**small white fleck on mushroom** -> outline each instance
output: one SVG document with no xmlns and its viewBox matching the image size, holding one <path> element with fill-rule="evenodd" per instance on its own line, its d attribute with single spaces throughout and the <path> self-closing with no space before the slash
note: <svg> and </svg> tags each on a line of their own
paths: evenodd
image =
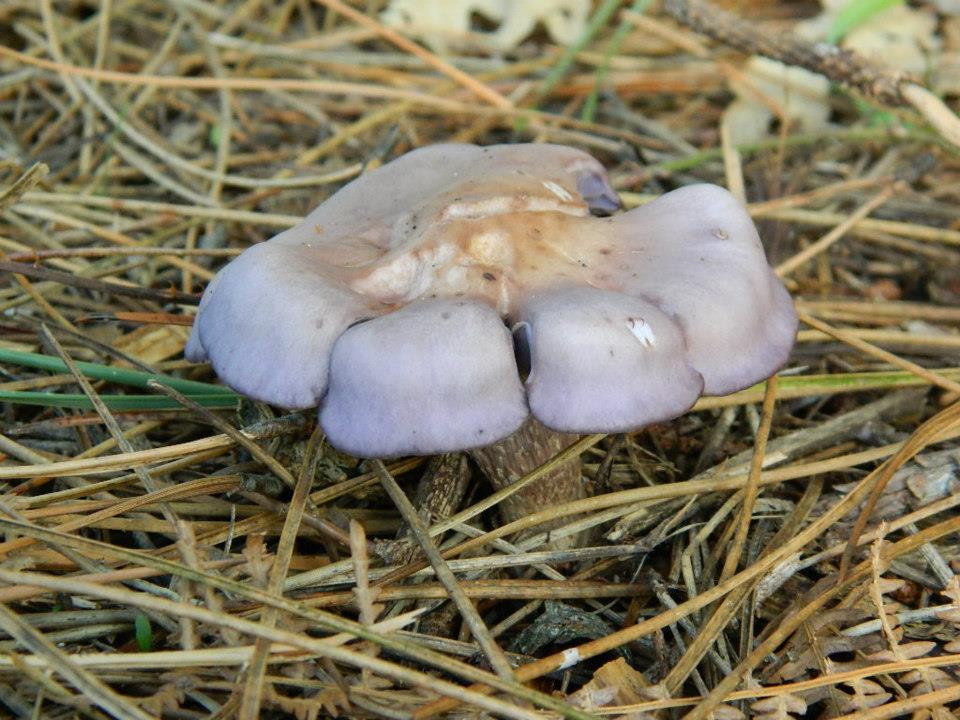
<svg viewBox="0 0 960 720">
<path fill-rule="evenodd" d="M 628 326 L 631 332 L 644 347 L 649 348 L 655 347 L 656 339 L 651 327 L 647 324 L 643 318 L 627 318 Z"/>
<path fill-rule="evenodd" d="M 573 199 L 572 195 L 562 187 L 553 181 L 543 181 L 542 183 L 544 187 L 555 195 L 561 200 L 565 202 L 569 202 Z"/>
<path fill-rule="evenodd" d="M 712 234 L 719 239 L 724 240 L 729 239 L 729 235 L 724 229 L 720 228 L 715 228 L 712 230 Z"/>
</svg>

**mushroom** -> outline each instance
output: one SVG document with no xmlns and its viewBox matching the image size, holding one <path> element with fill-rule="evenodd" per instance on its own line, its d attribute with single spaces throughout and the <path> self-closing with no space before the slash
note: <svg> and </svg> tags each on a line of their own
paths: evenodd
<svg viewBox="0 0 960 720">
<path fill-rule="evenodd" d="M 621 205 L 600 163 L 581 150 L 546 144 L 478 146 L 445 143 L 415 150 L 347 184 L 294 227 L 242 253 L 219 273 L 205 291 L 185 353 L 191 361 L 209 360 L 224 382 L 253 398 L 289 408 L 320 406 L 320 421 L 334 447 L 364 458 L 469 450 L 495 485 L 502 486 L 546 461 L 579 433 L 622 432 L 679 416 L 703 394 L 729 394 L 769 376 L 787 361 L 798 323 L 789 294 L 769 268 L 755 227 L 742 205 L 723 189 L 706 184 L 683 187 L 639 208 L 614 216 Z M 505 511 L 509 519 L 585 493 L 577 463 L 514 496 Z"/>
</svg>

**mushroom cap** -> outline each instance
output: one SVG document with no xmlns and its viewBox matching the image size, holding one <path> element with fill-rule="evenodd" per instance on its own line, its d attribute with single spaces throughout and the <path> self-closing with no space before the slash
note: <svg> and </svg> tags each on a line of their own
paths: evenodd
<svg viewBox="0 0 960 720">
<path fill-rule="evenodd" d="M 190 360 L 209 360 L 224 382 L 251 397 L 287 407 L 321 406 L 319 418 L 333 445 L 357 455 L 383 457 L 451 451 L 493 443 L 514 431 L 530 411 L 546 426 L 563 432 L 608 432 L 628 430 L 681 415 L 702 394 L 727 394 L 768 377 L 787 361 L 798 323 L 790 297 L 767 263 L 757 232 L 745 209 L 726 190 L 710 185 L 687 186 L 629 212 L 606 218 L 621 206 L 600 163 L 584 152 L 558 145 L 436 145 L 414 151 L 347 184 L 296 226 L 244 252 L 217 274 L 205 293 L 185 352 Z M 530 356 L 525 381 L 516 359 Z"/>
<path fill-rule="evenodd" d="M 639 425 L 671 419 L 688 410 L 700 396 L 704 383 L 703 376 L 688 363 L 682 331 L 669 316 L 645 300 L 591 287 L 572 287 L 541 294 L 531 299 L 524 309 L 522 322 L 532 366 L 526 380 L 530 411 L 547 427 L 582 432 L 617 432 L 635 429 Z"/>
<path fill-rule="evenodd" d="M 472 301 L 436 298 L 416 301 L 392 313 L 348 328 L 335 344 L 330 365 L 329 388 L 319 417 L 331 443 L 351 454 L 384 457 L 406 454 L 429 454 L 488 444 L 514 432 L 528 415 L 523 386 L 518 375 L 510 332 L 492 307 Z"/>
<path fill-rule="evenodd" d="M 751 218 L 733 195 L 718 186 L 703 184 L 679 188 L 644 206 L 615 218 L 623 234 L 632 238 L 629 251 L 620 253 L 626 276 L 622 289 L 628 295 L 644 297 L 673 317 L 685 335 L 689 361 L 704 376 L 704 394 L 725 395 L 749 387 L 786 364 L 795 339 L 798 322 L 790 295 L 766 262 L 763 246 Z"/>
</svg>

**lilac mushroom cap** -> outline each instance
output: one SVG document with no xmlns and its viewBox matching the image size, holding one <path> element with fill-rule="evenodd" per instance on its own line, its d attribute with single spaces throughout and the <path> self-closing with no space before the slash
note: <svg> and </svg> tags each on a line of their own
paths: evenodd
<svg viewBox="0 0 960 720">
<path fill-rule="evenodd" d="M 703 394 L 729 394 L 767 377 L 787 361 L 798 323 L 789 295 L 768 266 L 757 232 L 745 209 L 726 190 L 710 185 L 687 186 L 628 212 L 610 217 L 621 205 L 600 163 L 584 152 L 557 145 L 478 146 L 449 144 L 418 149 L 347 184 L 296 226 L 244 252 L 217 275 L 204 294 L 185 354 L 193 361 L 209 360 L 224 382 L 254 398 L 293 409 L 320 405 L 320 420 L 333 445 L 359 456 L 376 457 L 445 452 L 490 444 L 514 432 L 530 412 L 548 428 L 571 433 L 625 431 L 682 414 Z"/>
</svg>

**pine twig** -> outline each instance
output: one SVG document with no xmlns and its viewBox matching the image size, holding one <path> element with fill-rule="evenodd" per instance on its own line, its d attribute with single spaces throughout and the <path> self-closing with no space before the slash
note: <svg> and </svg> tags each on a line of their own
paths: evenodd
<svg viewBox="0 0 960 720">
<path fill-rule="evenodd" d="M 822 75 L 841 86 L 856 90 L 868 98 L 888 106 L 913 106 L 945 139 L 960 147 L 960 119 L 938 98 L 921 85 L 919 79 L 908 73 L 881 68 L 856 52 L 825 42 L 808 42 L 786 33 L 770 34 L 732 13 L 719 9 L 706 0 L 664 0 L 664 11 L 680 23 L 725 45 L 753 55 L 761 55 L 791 66 L 797 66 Z"/>
<path fill-rule="evenodd" d="M 717 8 L 705 0 L 665 0 L 664 11 L 682 24 L 723 44 L 752 55 L 762 55 L 788 65 L 798 66 L 823 75 L 843 86 L 856 89 L 868 97 L 888 105 L 909 105 L 901 93 L 903 83 L 917 81 L 907 73 L 882 69 L 856 52 L 823 42 L 813 43 L 785 33 L 772 34 L 730 12 Z"/>
</svg>

